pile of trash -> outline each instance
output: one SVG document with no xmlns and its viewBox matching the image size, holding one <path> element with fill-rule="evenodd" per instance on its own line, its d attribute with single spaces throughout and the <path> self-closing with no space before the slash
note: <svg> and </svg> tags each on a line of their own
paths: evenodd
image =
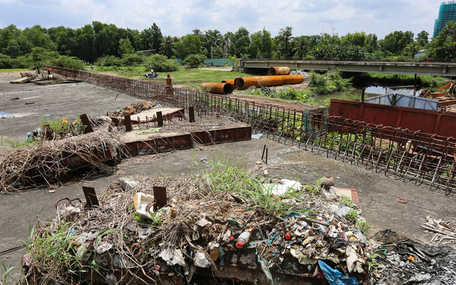
<svg viewBox="0 0 456 285">
<path fill-rule="evenodd" d="M 142 102 L 134 104 L 132 104 L 127 107 L 123 108 L 119 107 L 118 110 L 109 112 L 108 111 L 107 116 L 114 117 L 123 117 L 127 115 L 130 115 L 139 113 L 145 110 L 151 109 L 152 108 L 156 108 L 158 104 L 150 102 L 142 101 Z"/>
<path fill-rule="evenodd" d="M 338 203 L 339 198 L 329 191 L 313 196 L 305 192 L 305 186 L 289 187 L 285 192 L 273 194 L 281 183 L 265 186 L 262 193 L 257 190 L 241 193 L 234 191 L 215 192 L 207 187 L 209 176 L 151 177 L 135 176 L 114 181 L 99 197 L 99 206 L 88 207 L 76 199 L 57 206 L 56 215 L 49 222 L 38 221 L 25 260 L 28 280 L 33 283 L 43 279 L 53 280 L 64 284 L 86 280 L 111 284 L 140 284 L 166 280 L 171 284 L 195 282 L 199 276 L 213 276 L 220 279 L 261 284 L 280 284 L 279 277 L 284 275 L 293 278 L 323 279 L 331 274 L 352 280 L 348 284 L 357 284 L 354 275 L 360 284 L 367 284 L 369 265 L 368 241 L 353 219 L 347 217 L 348 210 L 357 211 Z M 57 245 L 62 248 L 53 248 L 52 252 L 59 252 L 59 262 L 55 261 L 56 257 L 47 253 L 44 245 L 57 236 L 64 237 L 64 241 Z M 153 195 L 157 187 L 166 187 L 166 203 Z M 242 270 L 252 270 L 249 275 Z M 229 275 L 228 270 L 238 273 Z"/>
<path fill-rule="evenodd" d="M 393 231 L 389 230 L 385 230 L 375 234 L 370 241 L 377 244 L 376 253 L 372 255 L 373 260 L 370 280 L 371 284 L 453 284 L 456 279 L 455 261 L 456 255 L 456 250 L 448 246 L 433 246 L 420 243 L 399 235 Z"/>
</svg>

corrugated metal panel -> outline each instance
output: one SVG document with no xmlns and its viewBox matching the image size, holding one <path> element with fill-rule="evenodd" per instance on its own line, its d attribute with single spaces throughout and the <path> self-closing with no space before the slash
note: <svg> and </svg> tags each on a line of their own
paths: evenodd
<svg viewBox="0 0 456 285">
<path fill-rule="evenodd" d="M 378 96 L 374 97 L 371 97 L 364 100 L 367 103 L 394 106 L 410 108 L 414 108 L 428 110 L 432 110 L 436 111 L 438 106 L 438 100 L 418 97 L 412 95 L 396 94 L 386 94 Z"/>
</svg>

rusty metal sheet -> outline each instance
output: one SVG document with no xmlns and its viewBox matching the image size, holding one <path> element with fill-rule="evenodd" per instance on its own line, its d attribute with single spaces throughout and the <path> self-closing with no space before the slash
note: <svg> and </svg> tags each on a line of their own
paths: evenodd
<svg viewBox="0 0 456 285">
<path fill-rule="evenodd" d="M 62 160 L 63 165 L 67 167 L 72 170 L 77 170 L 91 165 L 87 160 L 87 159 L 82 156 L 78 154 L 72 154 L 64 151 L 63 156 L 63 162 Z M 92 155 L 98 158 L 101 162 L 105 162 L 113 159 L 113 156 L 110 149 L 109 145 L 106 146 L 100 149 L 94 149 L 91 154 Z"/>
<path fill-rule="evenodd" d="M 185 135 L 181 135 L 169 137 L 159 138 L 154 139 L 146 141 L 139 141 L 126 143 L 127 149 L 131 156 L 136 156 L 142 154 L 170 151 L 173 150 L 180 150 L 189 149 L 193 147 L 190 133 Z"/>
<path fill-rule="evenodd" d="M 418 109 L 382 105 L 333 99 L 332 98 L 329 110 L 329 114 L 335 116 L 340 116 L 346 119 L 351 119 L 379 125 L 388 126 L 416 131 L 420 131 L 425 133 L 448 137 L 456 137 L 456 128 L 452 127 L 456 125 L 456 114 L 452 113 L 427 110 L 416 110 Z"/>
<path fill-rule="evenodd" d="M 192 133 L 196 141 L 201 144 L 205 144 L 222 143 L 238 141 L 247 140 L 251 140 L 251 126 L 247 126 L 245 127 L 231 128 L 197 132 Z"/>
</svg>

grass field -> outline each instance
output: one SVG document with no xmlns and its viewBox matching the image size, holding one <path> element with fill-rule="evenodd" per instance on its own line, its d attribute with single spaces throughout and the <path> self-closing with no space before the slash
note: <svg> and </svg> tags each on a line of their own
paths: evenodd
<svg viewBox="0 0 456 285">
<path fill-rule="evenodd" d="M 15 72 L 27 70 L 28 69 L 21 68 L 23 69 L 0 69 L 0 72 Z"/>
<path fill-rule="evenodd" d="M 213 70 L 189 69 L 180 67 L 178 71 L 172 72 L 159 72 L 159 78 L 148 80 L 153 80 L 159 82 L 166 82 L 167 75 L 169 74 L 172 79 L 173 85 L 181 85 L 191 87 L 200 87 L 202 83 L 207 82 L 214 83 L 218 83 L 224 80 L 234 79 L 241 76 L 252 76 L 245 73 L 234 71 L 224 71 L 215 69 Z M 146 78 L 142 75 L 146 72 L 144 67 L 114 67 L 107 68 L 99 67 L 95 69 L 89 69 L 89 71 L 103 73 L 108 72 L 117 74 L 118 76 L 130 78 L 142 79 Z"/>
</svg>

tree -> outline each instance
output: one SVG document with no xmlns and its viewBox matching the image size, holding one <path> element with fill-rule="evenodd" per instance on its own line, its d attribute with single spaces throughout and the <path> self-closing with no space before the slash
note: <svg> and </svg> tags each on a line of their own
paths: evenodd
<svg viewBox="0 0 456 285">
<path fill-rule="evenodd" d="M 163 39 L 163 36 L 159 27 L 154 23 L 153 24 L 151 27 L 152 44 L 152 48 L 159 52 L 161 44 L 161 43 Z"/>
<path fill-rule="evenodd" d="M 278 35 L 278 37 L 280 42 L 280 46 L 279 47 L 281 51 L 283 57 L 288 58 L 291 52 L 291 47 L 290 43 L 292 39 L 292 32 L 293 28 L 288 26 L 284 28 L 281 28 Z"/>
<path fill-rule="evenodd" d="M 418 42 L 415 41 L 410 43 L 404 48 L 403 53 L 404 55 L 409 56 L 413 59 L 415 54 L 419 52 L 420 48 L 420 44 L 419 46 Z"/>
<path fill-rule="evenodd" d="M 121 39 L 119 42 L 119 54 L 124 55 L 126 55 L 134 53 L 134 49 L 133 46 L 128 38 L 124 39 Z"/>
<path fill-rule="evenodd" d="M 202 45 L 206 51 L 208 56 L 212 59 L 212 48 L 216 47 L 221 46 L 222 38 L 221 33 L 217 30 L 207 30 L 204 35 L 203 38 Z"/>
<path fill-rule="evenodd" d="M 204 61 L 207 58 L 202 54 L 191 54 L 185 58 L 184 63 L 184 64 L 190 68 L 196 68 L 200 66 Z"/>
<path fill-rule="evenodd" d="M 366 46 L 367 38 L 366 33 L 364 32 L 356 32 L 352 34 L 350 33 L 349 33 L 346 35 L 341 37 L 341 44 L 358 46 L 362 47 Z"/>
<path fill-rule="evenodd" d="M 201 46 L 201 42 L 200 37 L 193 34 L 189 34 L 185 36 L 183 36 L 181 41 L 174 44 L 175 49 L 176 51 L 175 53 L 177 58 L 185 59 L 189 54 L 200 54 L 202 53 Z"/>
<path fill-rule="evenodd" d="M 410 31 L 403 32 L 401 31 L 396 31 L 394 32 L 389 34 L 385 36 L 385 37 L 380 43 L 382 50 L 391 52 L 393 54 L 397 55 L 401 53 L 406 46 L 412 42 L 413 42 L 413 38 L 414 34 Z"/>
<path fill-rule="evenodd" d="M 308 54 L 309 50 L 309 45 L 308 38 L 304 36 L 299 36 L 301 37 L 296 37 L 292 40 L 295 42 L 293 50 L 295 58 L 302 59 Z"/>
<path fill-rule="evenodd" d="M 447 21 L 446 25 L 442 31 L 441 31 L 437 37 L 435 37 L 429 45 L 428 52 L 428 56 L 435 60 L 452 61 L 456 60 L 456 23 L 452 21 Z"/>
<path fill-rule="evenodd" d="M 243 27 L 240 27 L 235 33 L 232 39 L 232 45 L 230 45 L 230 55 L 232 51 L 238 58 L 248 57 L 249 48 L 250 42 L 250 38 L 248 30 Z"/>
<path fill-rule="evenodd" d="M 271 34 L 267 31 L 264 28 L 263 30 L 255 33 L 251 35 L 251 41 L 249 50 L 249 54 L 253 57 L 260 58 L 271 58 L 272 50 L 272 41 Z"/>
<path fill-rule="evenodd" d="M 427 47 L 427 46 L 429 42 L 428 36 L 429 38 L 429 33 L 424 30 L 417 34 L 416 40 L 419 46 L 421 46 L 423 48 Z"/>
<path fill-rule="evenodd" d="M 175 51 L 174 44 L 174 39 L 170 36 L 166 36 L 168 37 L 164 37 L 162 43 L 161 42 L 160 52 L 170 58 L 174 55 Z"/>
</svg>

